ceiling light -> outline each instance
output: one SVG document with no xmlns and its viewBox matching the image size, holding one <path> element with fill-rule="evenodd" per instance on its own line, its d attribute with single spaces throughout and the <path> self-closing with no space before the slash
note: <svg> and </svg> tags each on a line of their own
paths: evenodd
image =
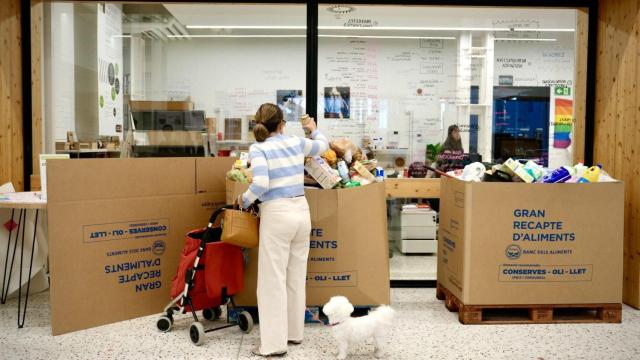
<svg viewBox="0 0 640 360">
<path fill-rule="evenodd" d="M 377 30 L 400 31 L 486 31 L 509 32 L 575 32 L 575 29 L 563 28 L 541 28 L 537 29 L 527 28 L 515 28 L 501 27 L 497 28 L 487 27 L 397 27 L 391 26 L 361 27 L 329 26 L 317 26 L 321 30 Z M 187 25 L 186 29 L 230 29 L 273 30 L 305 30 L 306 26 L 291 26 L 251 25 Z"/>
<path fill-rule="evenodd" d="M 444 37 L 422 36 L 380 36 L 358 35 L 322 35 L 322 34 L 317 37 L 334 38 L 363 38 L 386 39 L 422 39 L 445 40 L 455 40 L 455 37 Z"/>
<path fill-rule="evenodd" d="M 549 42 L 554 42 L 558 40 L 554 38 L 494 38 L 495 41 L 530 41 Z"/>
<path fill-rule="evenodd" d="M 541 28 L 542 29 L 522 28 L 514 28 L 513 31 L 518 32 L 575 32 L 575 29 L 559 28 L 549 28 L 545 29 Z"/>
<path fill-rule="evenodd" d="M 167 38 L 303 38 L 307 35 L 269 35 L 265 34 L 253 35 L 226 35 L 208 34 L 203 35 L 168 35 Z"/>
<path fill-rule="evenodd" d="M 264 29 L 285 30 L 302 30 L 306 29 L 306 26 L 254 26 L 232 25 L 187 25 L 186 28 L 191 29 L 253 29 L 251 30 L 258 29 Z"/>
<path fill-rule="evenodd" d="M 473 28 L 451 27 L 385 27 L 381 26 L 371 27 L 355 27 L 333 26 L 318 26 L 318 29 L 323 30 L 381 30 L 414 31 L 510 31 L 510 28 Z"/>
</svg>

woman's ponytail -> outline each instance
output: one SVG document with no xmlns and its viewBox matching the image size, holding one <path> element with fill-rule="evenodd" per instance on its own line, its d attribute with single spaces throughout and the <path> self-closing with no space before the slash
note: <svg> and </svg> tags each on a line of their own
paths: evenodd
<svg viewBox="0 0 640 360">
<path fill-rule="evenodd" d="M 268 138 L 269 134 L 269 132 L 267 128 L 261 123 L 257 123 L 254 127 L 253 129 L 253 133 L 255 138 L 257 142 L 263 142 Z"/>
<path fill-rule="evenodd" d="M 253 130 L 254 136 L 257 142 L 264 142 L 269 137 L 270 133 L 276 132 L 283 121 L 283 114 L 281 109 L 276 104 L 266 103 L 260 106 L 255 115 L 256 124 Z"/>
</svg>

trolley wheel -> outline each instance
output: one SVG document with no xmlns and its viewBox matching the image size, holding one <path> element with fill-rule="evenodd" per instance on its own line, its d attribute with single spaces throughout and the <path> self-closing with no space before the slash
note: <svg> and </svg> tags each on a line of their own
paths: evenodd
<svg viewBox="0 0 640 360">
<path fill-rule="evenodd" d="M 238 316 L 238 324 L 240 328 L 244 333 L 248 334 L 251 332 L 254 325 L 253 319 L 250 313 L 246 311 L 242 311 Z"/>
<path fill-rule="evenodd" d="M 163 332 L 168 332 L 170 331 L 173 324 L 173 320 L 172 318 L 165 315 L 166 316 L 161 316 L 157 321 L 156 325 L 158 329 L 159 330 Z"/>
<path fill-rule="evenodd" d="M 203 345 L 205 333 L 203 325 L 199 322 L 195 322 L 190 325 L 189 331 L 190 337 L 190 338 L 193 344 L 197 346 Z"/>
<path fill-rule="evenodd" d="M 219 307 L 213 307 L 215 308 L 210 308 L 202 310 L 202 315 L 206 320 L 210 320 L 211 321 L 216 320 L 220 318 L 222 313 L 222 309 Z"/>
</svg>

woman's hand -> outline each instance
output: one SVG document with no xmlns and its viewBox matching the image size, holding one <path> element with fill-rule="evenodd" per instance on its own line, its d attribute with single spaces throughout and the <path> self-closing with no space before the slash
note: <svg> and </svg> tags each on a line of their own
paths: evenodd
<svg viewBox="0 0 640 360">
<path fill-rule="evenodd" d="M 310 133 L 311 133 L 317 129 L 317 125 L 314 118 L 310 117 L 304 120 L 306 121 L 302 121 L 301 126 L 302 124 L 303 129 Z"/>
</svg>

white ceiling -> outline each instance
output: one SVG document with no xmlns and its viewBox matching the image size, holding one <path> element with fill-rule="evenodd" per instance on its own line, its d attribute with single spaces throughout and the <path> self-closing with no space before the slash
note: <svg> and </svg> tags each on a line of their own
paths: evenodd
<svg viewBox="0 0 640 360">
<path fill-rule="evenodd" d="M 377 27 L 429 27 L 482 28 L 527 27 L 537 29 L 575 29 L 575 10 L 567 9 L 519 8 L 457 7 L 423 6 L 356 5 L 347 13 L 343 14 L 332 12 L 329 5 L 321 5 L 319 13 L 319 26 L 343 27 L 351 19 L 370 20 L 377 23 Z M 304 27 L 306 23 L 306 6 L 300 4 L 165 4 L 166 9 L 183 25 L 237 26 L 295 26 Z"/>
</svg>

